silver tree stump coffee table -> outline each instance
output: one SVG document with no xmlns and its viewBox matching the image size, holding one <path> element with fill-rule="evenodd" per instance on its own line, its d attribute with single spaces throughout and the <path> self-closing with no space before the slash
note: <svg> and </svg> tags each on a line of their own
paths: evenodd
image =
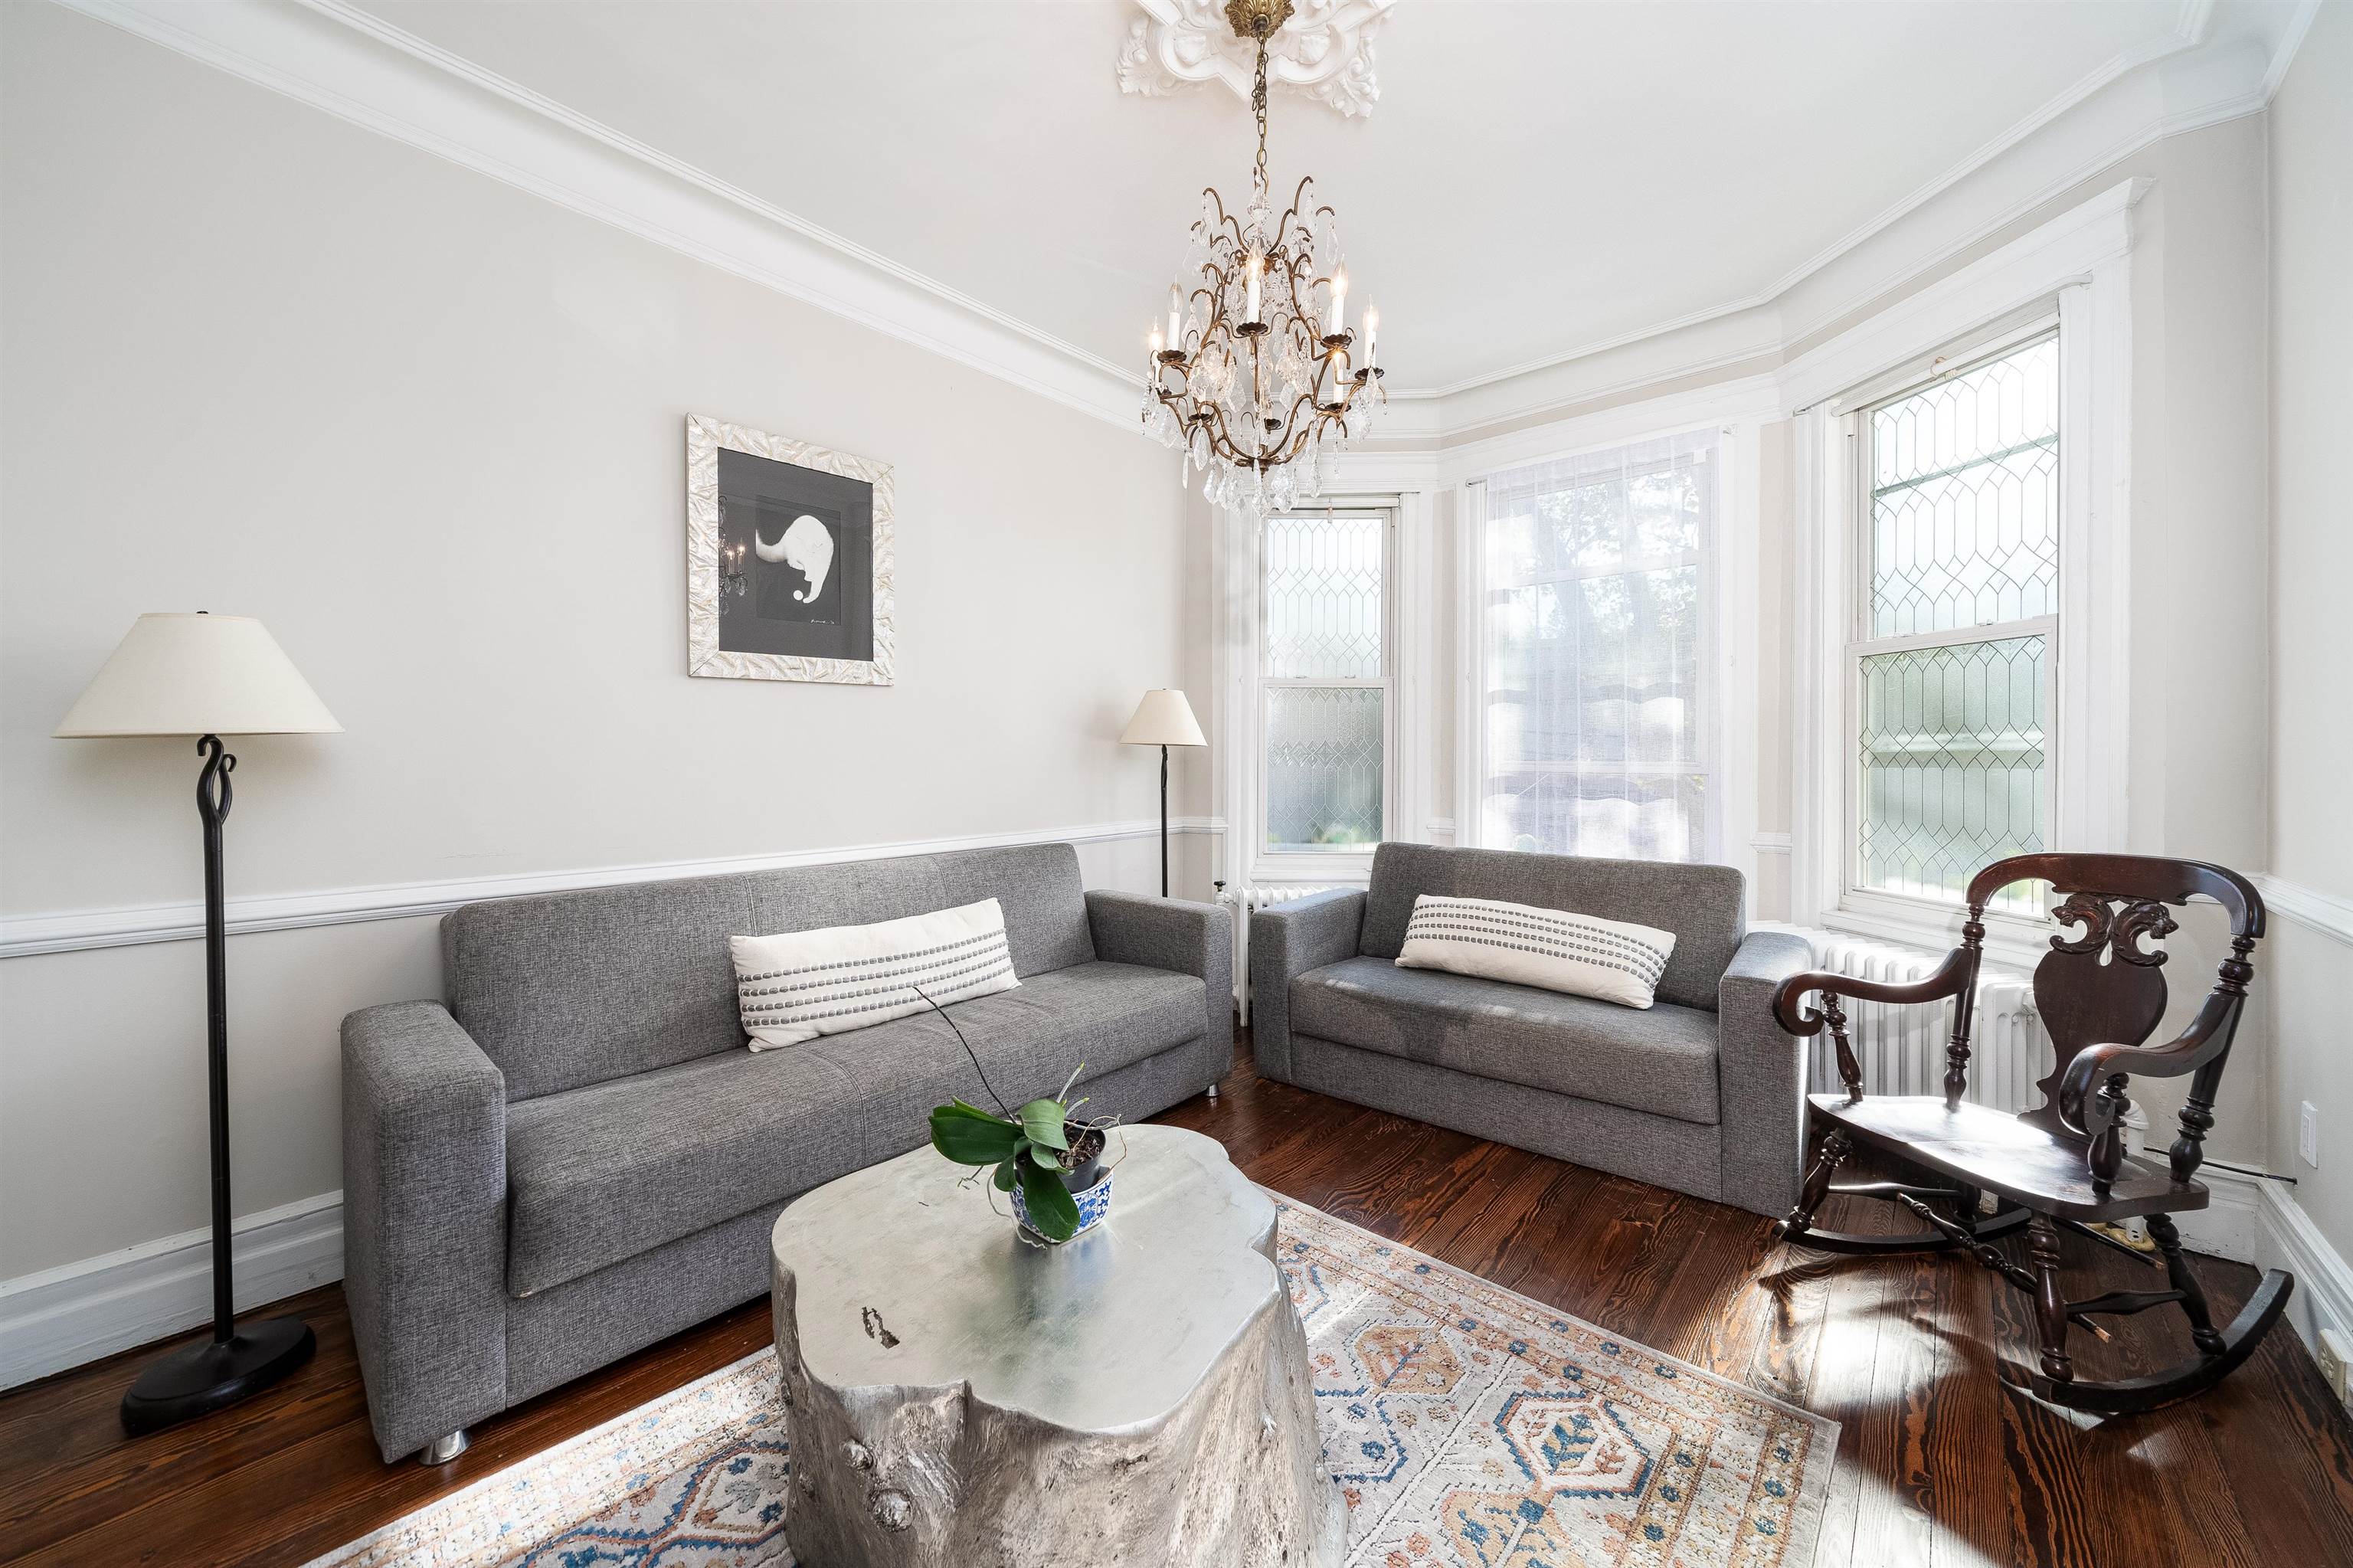
<svg viewBox="0 0 2353 1568">
<path fill-rule="evenodd" d="M 1179 1128 L 1128 1128 L 1108 1221 L 1060 1248 L 1028 1245 L 990 1204 L 991 1190 L 927 1148 L 832 1182 L 787 1207 L 773 1231 L 774 1320 L 792 1445 L 786 1538 L 804 1568 L 1334 1568 L 1345 1546 L 1345 1499 L 1322 1467 L 1304 1333 L 1274 1259 L 1273 1203 L 1233 1169 L 1217 1141 Z"/>
</svg>

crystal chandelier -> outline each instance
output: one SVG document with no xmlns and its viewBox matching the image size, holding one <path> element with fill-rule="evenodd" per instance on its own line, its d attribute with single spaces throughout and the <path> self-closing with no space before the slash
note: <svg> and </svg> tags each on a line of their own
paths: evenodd
<svg viewBox="0 0 2353 1568">
<path fill-rule="evenodd" d="M 1253 105 L 1258 134 L 1251 201 L 1241 218 L 1229 214 L 1215 188 L 1206 189 L 1186 257 L 1170 291 L 1166 326 L 1152 327 L 1143 423 L 1145 434 L 1182 452 L 1179 482 L 1188 482 L 1195 465 L 1207 471 L 1204 496 L 1259 519 L 1328 487 L 1336 453 L 1360 436 L 1387 400 L 1376 358 L 1377 313 L 1365 312 L 1362 363 L 1353 355 L 1357 335 L 1346 326 L 1347 281 L 1334 209 L 1317 202 L 1312 178 L 1303 178 L 1278 221 L 1271 200 L 1267 160 L 1267 39 L 1292 14 L 1292 0 L 1227 0 L 1226 16 L 1238 36 L 1258 46 Z"/>
</svg>

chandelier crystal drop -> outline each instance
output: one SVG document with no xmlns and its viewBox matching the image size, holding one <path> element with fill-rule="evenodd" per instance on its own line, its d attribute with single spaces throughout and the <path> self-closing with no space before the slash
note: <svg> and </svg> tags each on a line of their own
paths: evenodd
<svg viewBox="0 0 2353 1568">
<path fill-rule="evenodd" d="M 1215 188 L 1206 189 L 1184 260 L 1169 292 L 1166 323 L 1152 326 L 1142 423 L 1145 435 L 1181 451 L 1180 482 L 1188 484 L 1193 468 L 1205 469 L 1204 497 L 1260 520 L 1329 486 L 1335 454 L 1361 437 L 1387 401 L 1377 360 L 1377 313 L 1364 312 L 1362 343 L 1347 323 L 1348 283 L 1334 208 L 1318 201 L 1312 178 L 1303 178 L 1279 219 L 1271 198 L 1267 153 L 1267 39 L 1291 14 L 1292 0 L 1229 0 L 1226 13 L 1237 34 L 1258 44 L 1253 104 L 1258 137 L 1250 204 L 1240 215 L 1230 214 Z"/>
</svg>

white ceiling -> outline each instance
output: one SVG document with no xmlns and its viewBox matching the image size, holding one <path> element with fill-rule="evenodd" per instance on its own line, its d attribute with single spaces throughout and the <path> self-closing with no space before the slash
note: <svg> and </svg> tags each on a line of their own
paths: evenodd
<svg viewBox="0 0 2353 1568">
<path fill-rule="evenodd" d="M 1279 187 L 1310 172 L 1342 216 L 1356 302 L 1378 305 L 1391 387 L 1440 388 L 1766 296 L 2028 122 L 2108 76 L 2212 31 L 2211 5 L 2174 0 L 1404 0 L 1378 38 L 1379 108 L 1354 122 L 1293 91 L 1276 95 L 1271 159 Z M 519 0 L 362 0 L 381 19 L 1053 337 L 1124 366 L 1142 359 L 1144 334 L 1175 267 L 1200 185 L 1246 189 L 1251 135 L 1247 108 L 1213 83 L 1156 100 L 1121 94 L 1113 64 L 1135 7 L 1126 0 L 916 0 L 561 4 Z M 2230 25 L 2261 31 L 2288 7 L 2231 0 Z"/>
</svg>

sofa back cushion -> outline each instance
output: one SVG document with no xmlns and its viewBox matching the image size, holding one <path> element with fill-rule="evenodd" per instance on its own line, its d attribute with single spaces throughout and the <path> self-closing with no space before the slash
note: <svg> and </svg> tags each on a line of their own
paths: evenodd
<svg viewBox="0 0 2353 1568">
<path fill-rule="evenodd" d="M 1024 977 L 1094 960 L 1076 856 L 1071 845 L 1056 844 L 970 851 L 642 884 L 470 905 L 444 917 L 442 932 L 448 1000 L 452 1013 L 505 1076 L 510 1100 L 522 1100 L 744 1047 L 728 938 L 879 922 L 997 898 L 1002 909 L 1016 973 Z"/>
<path fill-rule="evenodd" d="M 1677 941 L 1655 989 L 1657 1001 L 1714 1010 L 1717 985 L 1745 935 L 1744 877 L 1732 867 L 1382 842 L 1376 850 L 1359 947 L 1363 956 L 1398 959 L 1417 897 L 1424 894 L 1501 901 L 1561 910 L 1672 931 Z"/>
</svg>

